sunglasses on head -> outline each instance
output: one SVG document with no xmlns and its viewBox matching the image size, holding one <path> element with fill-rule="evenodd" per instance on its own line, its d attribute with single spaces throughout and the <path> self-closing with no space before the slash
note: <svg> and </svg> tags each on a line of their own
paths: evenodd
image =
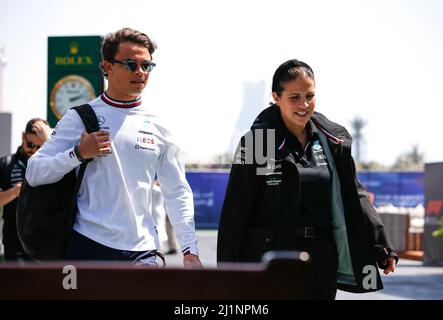
<svg viewBox="0 0 443 320">
<path fill-rule="evenodd" d="M 133 60 L 125 60 L 121 61 L 117 60 L 112 60 L 111 63 L 115 63 L 124 65 L 125 69 L 130 72 L 132 72 L 136 71 L 139 65 L 144 72 L 151 72 L 156 65 L 156 64 L 150 61 L 145 61 L 139 64 L 139 63 Z"/>
</svg>

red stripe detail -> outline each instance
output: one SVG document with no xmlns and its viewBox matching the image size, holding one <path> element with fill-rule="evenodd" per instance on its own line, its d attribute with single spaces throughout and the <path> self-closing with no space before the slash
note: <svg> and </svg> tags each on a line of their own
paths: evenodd
<svg viewBox="0 0 443 320">
<path fill-rule="evenodd" d="M 141 105 L 141 100 L 133 101 L 135 102 L 123 103 L 117 103 L 110 100 L 103 94 L 102 93 L 101 98 L 105 103 L 114 107 L 123 108 L 130 108 L 135 107 Z"/>
<path fill-rule="evenodd" d="M 187 247 L 183 250 L 182 251 L 183 256 L 190 254 L 190 247 Z"/>
</svg>

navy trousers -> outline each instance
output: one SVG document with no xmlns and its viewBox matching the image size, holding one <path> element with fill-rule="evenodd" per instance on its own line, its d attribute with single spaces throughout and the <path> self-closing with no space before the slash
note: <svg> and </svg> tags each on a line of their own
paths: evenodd
<svg viewBox="0 0 443 320">
<path fill-rule="evenodd" d="M 157 250 L 139 251 L 119 250 L 105 246 L 73 230 L 73 231 L 67 245 L 66 254 L 66 259 L 80 261 L 84 260 L 97 261 L 128 261 L 138 265 L 157 266 L 156 258 L 157 254 Z"/>
</svg>

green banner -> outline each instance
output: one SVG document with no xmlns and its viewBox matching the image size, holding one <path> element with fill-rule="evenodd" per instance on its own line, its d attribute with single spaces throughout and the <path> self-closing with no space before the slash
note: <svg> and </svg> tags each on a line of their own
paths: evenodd
<svg viewBox="0 0 443 320">
<path fill-rule="evenodd" d="M 100 49 L 102 38 L 99 36 L 81 36 L 77 37 L 48 37 L 48 90 L 47 118 L 51 126 L 54 127 L 58 121 L 71 107 L 86 103 L 98 96 L 103 92 L 103 77 L 100 70 L 100 64 L 101 60 Z"/>
</svg>

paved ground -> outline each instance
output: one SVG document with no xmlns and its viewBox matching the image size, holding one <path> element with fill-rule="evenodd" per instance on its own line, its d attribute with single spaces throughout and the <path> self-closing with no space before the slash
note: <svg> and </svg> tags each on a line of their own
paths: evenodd
<svg viewBox="0 0 443 320">
<path fill-rule="evenodd" d="M 385 289 L 379 292 L 364 294 L 355 294 L 339 291 L 337 295 L 337 300 L 402 300 L 415 299 L 438 300 L 443 300 L 443 267 L 433 267 L 423 266 L 421 262 L 409 260 L 401 259 L 394 273 L 387 276 L 381 274 Z M 212 230 L 198 230 L 198 236 L 201 259 L 206 268 L 216 268 L 216 231 Z M 168 266 L 182 266 L 182 258 L 178 255 L 167 255 L 166 257 Z"/>
</svg>

